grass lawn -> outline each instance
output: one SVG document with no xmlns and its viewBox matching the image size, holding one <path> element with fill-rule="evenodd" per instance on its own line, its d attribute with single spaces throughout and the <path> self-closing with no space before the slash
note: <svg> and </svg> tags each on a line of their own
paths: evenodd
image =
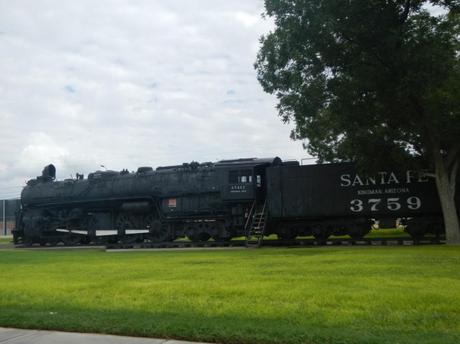
<svg viewBox="0 0 460 344">
<path fill-rule="evenodd" d="M 48 250 L 0 250 L 0 326 L 95 332 L 235 343 L 460 343 L 460 247 L 434 246 L 396 247 L 379 247 L 272 248 L 233 250 L 198 250 L 106 253 L 102 251 Z"/>
<path fill-rule="evenodd" d="M 410 238 L 410 235 L 403 230 L 404 229 L 397 228 L 395 229 L 373 229 L 364 237 L 367 238 Z"/>
</svg>

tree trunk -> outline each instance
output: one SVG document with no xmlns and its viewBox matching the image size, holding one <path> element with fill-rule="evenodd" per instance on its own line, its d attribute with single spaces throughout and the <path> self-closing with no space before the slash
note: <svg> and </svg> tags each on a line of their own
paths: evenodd
<svg viewBox="0 0 460 344">
<path fill-rule="evenodd" d="M 435 171 L 436 183 L 442 209 L 445 227 L 446 237 L 447 244 L 460 244 L 460 228 L 458 215 L 456 207 L 455 198 L 456 180 L 458 168 L 458 161 L 452 164 L 450 170 L 445 160 L 439 153 L 435 159 Z"/>
</svg>

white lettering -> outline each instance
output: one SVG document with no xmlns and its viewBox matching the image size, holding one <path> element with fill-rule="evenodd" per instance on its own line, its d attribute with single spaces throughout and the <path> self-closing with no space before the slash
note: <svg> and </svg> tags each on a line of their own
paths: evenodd
<svg viewBox="0 0 460 344">
<path fill-rule="evenodd" d="M 396 176 L 393 172 L 391 172 L 387 184 L 389 184 L 393 182 L 394 183 L 399 184 L 399 181 Z"/>
<path fill-rule="evenodd" d="M 415 196 L 413 196 L 406 199 L 406 204 L 401 203 L 401 198 L 397 197 L 389 198 L 370 198 L 366 200 L 358 199 L 354 199 L 350 201 L 350 205 L 349 209 L 353 212 L 359 212 L 366 211 L 377 212 L 381 210 L 380 204 L 386 204 L 386 209 L 393 211 L 398 211 L 402 209 L 417 210 L 421 208 L 422 202 L 420 198 Z"/>
<path fill-rule="evenodd" d="M 389 189 L 385 189 L 385 193 L 409 193 L 409 189 L 407 188 L 387 188 Z"/>
<path fill-rule="evenodd" d="M 367 186 L 371 184 L 374 185 L 376 185 L 376 181 L 375 177 L 368 177 L 366 180 L 366 184 Z"/>
<path fill-rule="evenodd" d="M 340 178 L 342 182 L 340 185 L 343 187 L 347 187 L 351 185 L 350 175 L 348 174 L 344 174 L 343 176 L 342 174 Z"/>
<path fill-rule="evenodd" d="M 407 170 L 404 175 L 398 175 L 394 172 L 380 171 L 374 176 L 361 176 L 358 174 L 344 174 L 340 175 L 340 187 L 354 187 L 367 186 L 380 185 L 399 184 L 403 183 L 408 184 L 416 182 L 421 183 L 429 182 L 429 177 L 427 177 L 426 173 L 412 170 Z"/>
<path fill-rule="evenodd" d="M 385 184 L 385 177 L 387 174 L 387 172 L 383 171 L 382 172 L 378 172 L 378 174 L 380 177 L 380 183 L 381 185 Z"/>
<path fill-rule="evenodd" d="M 366 195 L 381 194 L 383 193 L 381 189 L 367 189 L 363 190 L 358 190 L 357 193 L 359 195 Z"/>
<path fill-rule="evenodd" d="M 356 175 L 352 184 L 352 186 L 358 185 L 363 186 L 364 186 L 364 184 L 359 176 L 360 175 Z"/>
<path fill-rule="evenodd" d="M 414 175 L 415 171 L 411 170 L 407 170 L 406 173 L 406 183 L 409 184 L 412 182 L 415 177 Z"/>
</svg>

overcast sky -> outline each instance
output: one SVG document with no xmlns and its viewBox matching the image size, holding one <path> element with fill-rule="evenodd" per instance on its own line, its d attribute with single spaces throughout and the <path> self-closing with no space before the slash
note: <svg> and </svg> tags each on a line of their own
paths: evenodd
<svg viewBox="0 0 460 344">
<path fill-rule="evenodd" d="M 259 37 L 270 29 L 270 23 L 261 18 L 263 0 L 107 0 L 90 1 L 0 0 L 0 155 L 0 198 L 16 196 L 27 179 L 39 175 L 44 165 L 51 163 L 56 165 L 59 179 L 96 170 L 102 163 L 109 169 L 119 170 L 125 168 L 133 171 L 139 166 L 157 166 L 193 161 L 213 161 L 229 158 L 279 156 L 285 159 L 299 159 L 307 156 L 300 142 L 294 142 L 288 137 L 293 125 L 284 125 L 277 116 L 274 97 L 264 93 L 257 81 L 253 65 L 259 45 Z"/>
</svg>

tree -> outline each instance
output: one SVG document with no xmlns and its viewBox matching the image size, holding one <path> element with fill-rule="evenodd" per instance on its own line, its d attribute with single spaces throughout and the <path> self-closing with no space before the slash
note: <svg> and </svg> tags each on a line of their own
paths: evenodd
<svg viewBox="0 0 460 344">
<path fill-rule="evenodd" d="M 356 161 L 361 164 L 388 163 L 407 164 L 417 162 L 428 168 L 435 179 L 442 207 L 448 243 L 460 243 L 459 222 L 454 200 L 460 160 L 460 0 L 346 0 L 265 0 L 265 15 L 274 19 L 275 29 L 261 38 L 261 45 L 255 65 L 259 81 L 266 92 L 277 95 L 279 114 L 285 122 L 294 121 L 293 139 L 307 140 L 304 146 L 321 161 Z M 443 9 L 443 15 L 434 15 L 428 5 Z"/>
</svg>

